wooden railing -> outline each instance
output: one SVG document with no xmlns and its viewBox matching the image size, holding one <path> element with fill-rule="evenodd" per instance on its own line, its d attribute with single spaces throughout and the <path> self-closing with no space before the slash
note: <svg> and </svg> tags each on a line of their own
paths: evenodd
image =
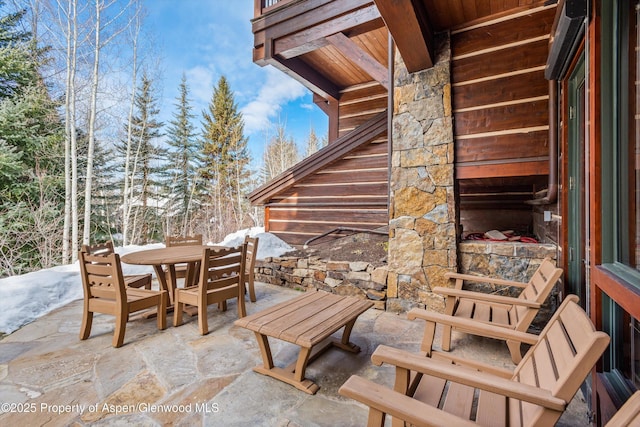
<svg viewBox="0 0 640 427">
<path fill-rule="evenodd" d="M 254 0 L 254 17 L 258 17 L 271 10 L 290 2 L 294 0 Z"/>
</svg>

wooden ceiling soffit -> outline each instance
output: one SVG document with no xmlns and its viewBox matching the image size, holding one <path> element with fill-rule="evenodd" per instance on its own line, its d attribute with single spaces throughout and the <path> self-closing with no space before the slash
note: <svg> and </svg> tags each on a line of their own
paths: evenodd
<svg viewBox="0 0 640 427">
<path fill-rule="evenodd" d="M 388 69 L 381 64 L 347 36 L 342 33 L 338 33 L 327 37 L 327 41 L 339 50 L 348 58 L 386 89 L 389 90 L 389 82 Z"/>
<path fill-rule="evenodd" d="M 274 196 L 289 188 L 304 178 L 320 170 L 333 162 L 342 158 L 360 146 L 374 140 L 387 131 L 387 111 L 385 110 L 347 134 L 339 138 L 332 144 L 318 151 L 252 192 L 248 197 L 251 203 L 255 205 L 264 205 Z"/>
<path fill-rule="evenodd" d="M 416 72 L 432 67 L 434 58 L 432 29 L 427 17 L 427 13 L 421 0 L 375 0 L 376 5 L 405 63 L 409 72 Z"/>
</svg>

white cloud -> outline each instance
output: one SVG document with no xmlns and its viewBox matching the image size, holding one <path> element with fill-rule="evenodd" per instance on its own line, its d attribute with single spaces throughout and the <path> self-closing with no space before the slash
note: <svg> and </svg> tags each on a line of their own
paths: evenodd
<svg viewBox="0 0 640 427">
<path fill-rule="evenodd" d="M 268 129 L 271 125 L 271 120 L 278 116 L 284 105 L 305 95 L 307 91 L 302 85 L 287 75 L 269 66 L 266 70 L 267 80 L 259 90 L 255 99 L 250 102 L 241 109 L 245 124 L 245 129 L 248 134 L 254 133 Z"/>
<path fill-rule="evenodd" d="M 191 95 L 197 104 L 202 104 L 206 105 L 211 99 L 213 91 L 213 71 L 203 66 L 195 66 L 185 72 Z"/>
</svg>

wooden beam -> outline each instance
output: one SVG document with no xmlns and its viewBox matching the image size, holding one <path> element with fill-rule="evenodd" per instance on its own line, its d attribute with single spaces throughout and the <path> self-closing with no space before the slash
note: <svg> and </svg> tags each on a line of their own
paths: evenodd
<svg viewBox="0 0 640 427">
<path fill-rule="evenodd" d="M 343 33 L 336 33 L 326 38 L 326 40 L 344 54 L 348 58 L 375 80 L 379 82 L 384 87 L 389 91 L 388 69 L 379 62 Z"/>
<path fill-rule="evenodd" d="M 325 38 L 333 34 L 340 32 L 346 32 L 364 23 L 376 20 L 380 18 L 380 14 L 374 4 L 372 4 L 363 8 L 354 10 L 348 13 L 342 15 L 336 16 L 332 19 L 297 32 L 280 37 L 275 40 L 274 54 L 287 58 L 299 56 L 317 49 L 326 43 Z"/>
<path fill-rule="evenodd" d="M 424 7 L 420 1 L 410 0 L 375 0 L 376 5 L 386 25 L 389 30 L 409 72 L 415 72 L 429 68 L 433 66 L 434 57 L 433 36 Z"/>
<path fill-rule="evenodd" d="M 294 58 L 287 60 L 271 56 L 267 49 L 267 54 L 264 63 L 272 65 L 276 68 L 298 81 L 314 93 L 318 94 L 325 98 L 330 98 L 339 99 L 340 95 L 339 88 L 316 70 L 310 67 L 298 58 Z"/>
<path fill-rule="evenodd" d="M 338 138 L 339 128 L 339 103 L 337 99 L 333 98 L 324 98 L 314 92 L 313 97 L 314 102 L 328 117 L 328 143 L 331 143 Z"/>
</svg>

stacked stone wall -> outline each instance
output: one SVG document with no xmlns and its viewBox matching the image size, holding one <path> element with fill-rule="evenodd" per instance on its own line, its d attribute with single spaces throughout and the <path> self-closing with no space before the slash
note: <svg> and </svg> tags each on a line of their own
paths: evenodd
<svg viewBox="0 0 640 427">
<path fill-rule="evenodd" d="M 553 244 L 534 244 L 515 242 L 461 242 L 458 246 L 459 250 L 460 268 L 460 273 L 480 275 L 521 282 L 528 282 L 543 260 L 547 257 L 557 261 L 557 246 Z M 560 286 L 559 281 L 531 325 L 536 329 L 541 330 L 558 306 L 558 298 Z M 466 282 L 464 289 L 496 294 L 501 295 L 518 296 L 520 288 L 514 288 Z"/>
<path fill-rule="evenodd" d="M 435 286 L 446 286 L 445 272 L 457 270 L 457 217 L 454 189 L 454 144 L 451 106 L 450 53 L 449 34 L 443 33 L 436 36 L 437 56 L 433 68 L 415 73 L 409 73 L 400 56 L 396 55 L 394 79 L 394 104 L 392 138 L 392 172 L 391 177 L 388 297 L 388 310 L 405 311 L 413 306 L 424 306 L 439 311 L 443 309 L 442 299 L 430 291 Z"/>
<path fill-rule="evenodd" d="M 302 290 L 317 289 L 341 295 L 355 296 L 373 301 L 376 309 L 386 310 L 387 266 L 375 266 L 367 262 L 355 262 L 323 260 L 317 257 L 300 258 L 296 257 L 286 257 L 278 258 L 274 257 L 256 261 L 255 280 L 261 282 Z"/>
</svg>

